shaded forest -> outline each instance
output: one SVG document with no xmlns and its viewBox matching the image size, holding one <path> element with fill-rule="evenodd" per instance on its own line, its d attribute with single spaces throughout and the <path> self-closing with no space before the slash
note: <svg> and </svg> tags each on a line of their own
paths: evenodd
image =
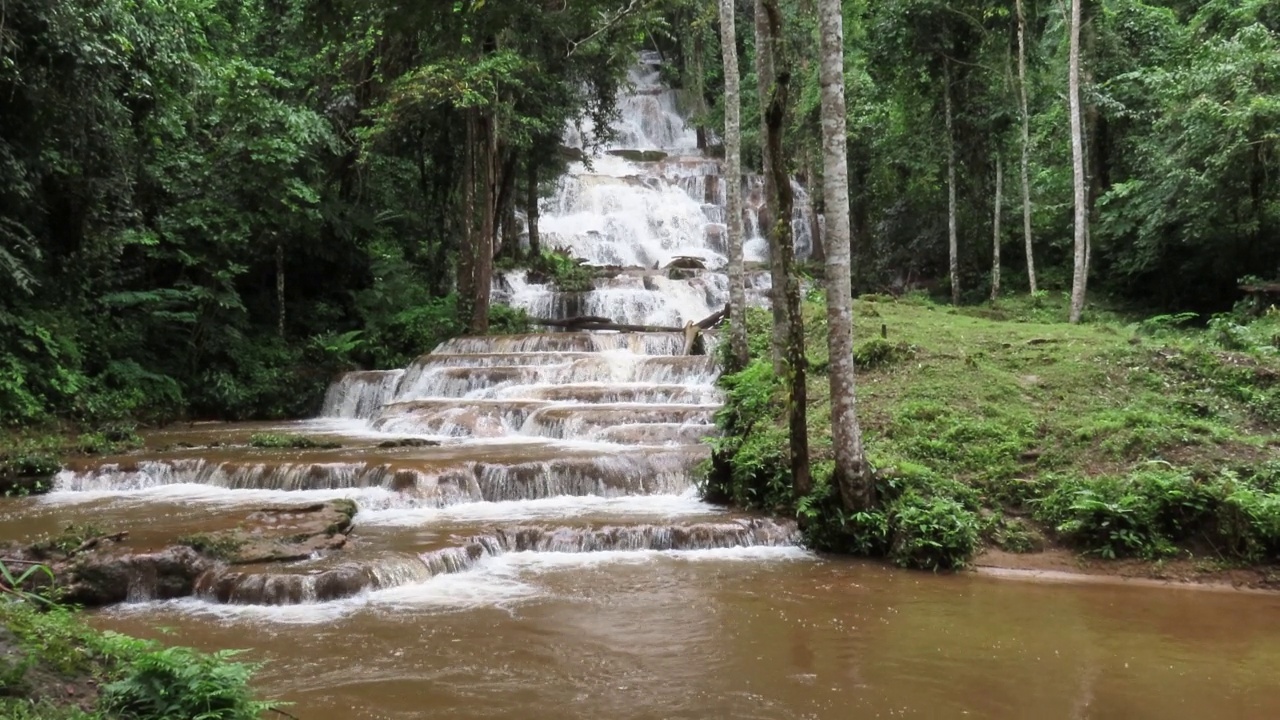
<svg viewBox="0 0 1280 720">
<path fill-rule="evenodd" d="M 0 7 L 0 421 L 12 427 L 60 418 L 91 426 L 176 419 L 281 417 L 311 413 L 325 383 L 340 369 L 397 366 L 452 334 L 522 330 L 520 314 L 488 303 L 495 258 L 538 244 L 533 208 L 565 166 L 560 137 L 568 124 L 607 128 L 615 92 L 640 49 L 658 50 L 709 144 L 718 144 L 724 118 L 722 54 L 716 6 L 687 0 L 464 1 L 410 4 L 339 0 L 11 0 Z M 998 267 L 1004 293 L 1031 292 L 1030 254 L 1038 293 L 1070 290 L 1074 205 L 1067 94 L 1069 2 L 903 2 L 843 4 L 854 293 L 921 288 L 976 304 L 991 297 Z M 1161 311 L 1229 309 L 1244 276 L 1274 277 L 1280 260 L 1280 9 L 1268 1 L 1083 2 L 1081 66 L 1087 178 L 1090 289 Z M 816 10 L 808 0 L 779 0 L 783 31 L 777 51 L 793 75 L 785 119 L 787 172 L 807 182 L 821 212 L 820 86 Z M 744 166 L 760 171 L 761 147 L 754 3 L 736 3 Z"/>
</svg>

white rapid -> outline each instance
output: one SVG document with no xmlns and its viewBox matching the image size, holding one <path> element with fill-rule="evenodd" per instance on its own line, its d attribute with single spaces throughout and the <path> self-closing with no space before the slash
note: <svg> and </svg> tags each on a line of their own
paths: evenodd
<svg viewBox="0 0 1280 720">
<path fill-rule="evenodd" d="M 586 154 L 593 147 L 591 128 L 568 130 L 564 144 L 585 155 L 558 181 L 553 196 L 540 203 L 540 229 L 544 246 L 560 249 L 602 270 L 589 293 L 565 293 L 546 283 L 532 281 L 524 271 L 509 271 L 496 280 L 493 297 L 528 311 L 534 317 L 559 319 L 584 315 L 606 317 L 625 324 L 673 327 L 700 320 L 723 308 L 728 298 L 727 266 L 726 190 L 719 161 L 697 148 L 696 132 L 682 118 L 678 93 L 659 84 L 659 58 L 647 53 L 629 76 L 631 89 L 621 99 L 615 141 Z M 761 234 L 760 219 L 764 201 L 761 178 L 749 175 L 744 181 L 745 258 L 748 262 L 765 263 L 768 259 L 767 242 Z M 793 183 L 797 203 L 792 221 L 798 256 L 807 256 L 812 244 L 814 222 L 804 187 Z M 754 269 L 748 278 L 749 296 L 756 303 L 766 302 L 769 279 L 767 270 Z"/>
</svg>

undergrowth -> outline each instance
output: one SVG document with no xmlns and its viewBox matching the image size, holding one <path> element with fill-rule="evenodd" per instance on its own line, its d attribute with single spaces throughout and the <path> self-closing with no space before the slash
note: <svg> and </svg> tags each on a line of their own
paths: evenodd
<svg viewBox="0 0 1280 720">
<path fill-rule="evenodd" d="M 99 632 L 86 625 L 75 610 L 56 604 L 56 599 L 30 592 L 12 592 L 13 573 L 0 562 L 0 588 L 11 588 L 0 596 L 0 717 L 15 720 L 256 720 L 276 705 L 255 699 L 249 684 L 256 665 L 235 662 L 234 650 L 208 654 L 182 647 L 171 647 L 110 632 Z M 71 688 L 79 689 L 72 698 L 67 691 Z"/>
<path fill-rule="evenodd" d="M 877 484 L 879 508 L 851 516 L 845 513 L 831 484 L 830 427 L 822 298 L 819 291 L 805 305 L 809 362 L 809 423 L 815 492 L 797 499 L 791 489 L 784 388 L 769 359 L 769 316 L 753 309 L 747 319 L 753 360 L 744 370 L 722 377 L 727 402 L 716 418 L 724 433 L 712 443 L 717 464 L 708 481 L 707 496 L 799 517 L 811 547 L 888 558 L 903 566 L 931 569 L 961 568 L 986 543 L 1020 553 L 1040 548 L 1046 535 L 1064 545 L 1101 557 L 1163 558 L 1188 553 L 1239 563 L 1265 563 L 1280 560 L 1280 464 L 1270 461 L 1280 427 L 1280 315 L 1221 316 L 1199 325 L 1190 314 L 1162 316 L 1139 322 L 1103 311 L 1092 311 L 1090 324 L 1068 326 L 1062 303 L 1047 295 L 973 308 L 941 307 L 920 296 L 860 298 L 855 304 L 859 413 Z"/>
</svg>

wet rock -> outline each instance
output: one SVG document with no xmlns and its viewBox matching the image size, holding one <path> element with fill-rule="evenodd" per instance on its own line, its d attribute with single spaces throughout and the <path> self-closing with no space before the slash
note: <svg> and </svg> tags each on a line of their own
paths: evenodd
<svg viewBox="0 0 1280 720">
<path fill-rule="evenodd" d="M 132 600 L 167 599 L 187 596 L 192 593 L 197 579 L 214 565 L 214 561 L 189 547 L 175 546 L 155 553 L 137 554 L 94 553 L 77 557 L 66 565 L 55 569 L 60 578 L 66 601 L 92 607 Z"/>
<path fill-rule="evenodd" d="M 616 156 L 632 162 L 659 162 L 667 158 L 668 154 L 662 151 L 652 150 L 617 149 L 615 150 L 609 150 L 608 154 Z"/>
<path fill-rule="evenodd" d="M 351 500 L 337 500 L 309 506 L 261 509 L 248 516 L 240 526 L 232 530 L 189 536 L 181 539 L 182 543 L 206 556 L 234 565 L 304 560 L 315 554 L 337 550 L 345 545 L 356 507 Z"/>
<path fill-rule="evenodd" d="M 679 256 L 674 258 L 665 266 L 668 271 L 674 269 L 697 270 L 705 270 L 706 266 L 705 262 L 702 258 L 686 256 Z"/>
<path fill-rule="evenodd" d="M 379 448 L 389 449 L 403 447 L 435 447 L 441 444 L 439 441 L 417 438 L 403 438 L 405 439 L 391 440 L 384 441 L 378 444 Z"/>
</svg>

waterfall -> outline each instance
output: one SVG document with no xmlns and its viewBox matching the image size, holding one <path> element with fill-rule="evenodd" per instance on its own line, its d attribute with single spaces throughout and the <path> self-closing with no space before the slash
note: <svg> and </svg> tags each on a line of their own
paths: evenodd
<svg viewBox="0 0 1280 720">
<path fill-rule="evenodd" d="M 736 548 L 786 548 L 799 542 L 794 523 L 737 516 L 696 499 L 721 403 L 715 331 L 702 335 L 708 355 L 685 355 L 684 332 L 559 332 L 452 338 L 401 369 L 347 373 L 330 386 L 319 419 L 269 427 L 270 432 L 327 433 L 337 447 L 256 448 L 246 440 L 265 427 L 208 424 L 176 431 L 163 448 L 130 455 L 79 461 L 56 475 L 54 491 L 37 501 L 55 506 L 58 517 L 94 519 L 100 511 L 148 516 L 157 503 L 200 504 L 214 514 L 347 498 L 358 506 L 349 544 L 321 549 L 303 561 L 207 569 L 193 586 L 198 603 L 243 606 L 355 605 L 482 566 L 529 566 L 540 553 L 551 563 L 643 553 L 683 553 L 682 557 L 720 557 Z M 718 161 L 700 154 L 673 91 L 659 86 L 655 58 L 650 55 L 632 74 L 633 90 L 622 98 L 616 145 L 572 168 L 543 205 L 544 236 L 598 267 L 612 266 L 587 293 L 564 293 L 512 270 L 496 281 L 506 300 L 539 316 L 599 315 L 634 324 L 676 326 L 708 316 L 726 304 L 725 192 Z M 766 244 L 759 236 L 759 178 L 747 178 L 748 256 L 764 261 Z M 748 274 L 749 298 L 766 303 L 770 274 L 759 267 Z M 797 246 L 803 253 L 810 221 L 800 209 L 795 217 Z M 749 557 L 803 557 L 793 546 L 789 552 L 748 552 Z M 155 593 L 143 582 L 131 598 L 142 602 Z M 480 524 L 492 520 L 521 523 L 496 527 Z M 566 142 L 582 142 L 576 130 L 566 133 Z"/>
<path fill-rule="evenodd" d="M 495 280 L 494 296 L 537 317 L 560 318 L 584 315 L 607 317 L 626 324 L 677 326 L 701 319 L 722 308 L 728 301 L 726 220 L 727 190 L 722 179 L 721 162 L 696 149 L 696 134 L 681 115 L 676 91 L 661 86 L 658 55 L 647 52 L 629 76 L 630 90 L 619 98 L 620 119 L 613 129 L 615 137 L 593 155 L 573 164 L 557 182 L 553 195 L 540 203 L 540 231 L 547 246 L 561 249 L 593 266 L 610 269 L 587 293 L 564 293 L 543 282 L 532 282 L 523 271 L 508 271 Z M 749 175 L 744 179 L 744 256 L 748 262 L 767 263 L 768 247 L 760 220 L 764 205 L 763 178 Z M 797 256 L 804 257 L 811 252 L 813 219 L 804 187 L 793 181 L 796 202 L 792 220 Z M 567 129 L 564 139 L 566 146 L 586 150 L 592 127 Z M 696 258 L 704 269 L 667 270 L 667 266 L 676 258 Z M 751 287 L 768 290 L 768 271 L 751 270 Z M 763 291 L 748 295 L 756 305 L 768 302 Z"/>
</svg>

